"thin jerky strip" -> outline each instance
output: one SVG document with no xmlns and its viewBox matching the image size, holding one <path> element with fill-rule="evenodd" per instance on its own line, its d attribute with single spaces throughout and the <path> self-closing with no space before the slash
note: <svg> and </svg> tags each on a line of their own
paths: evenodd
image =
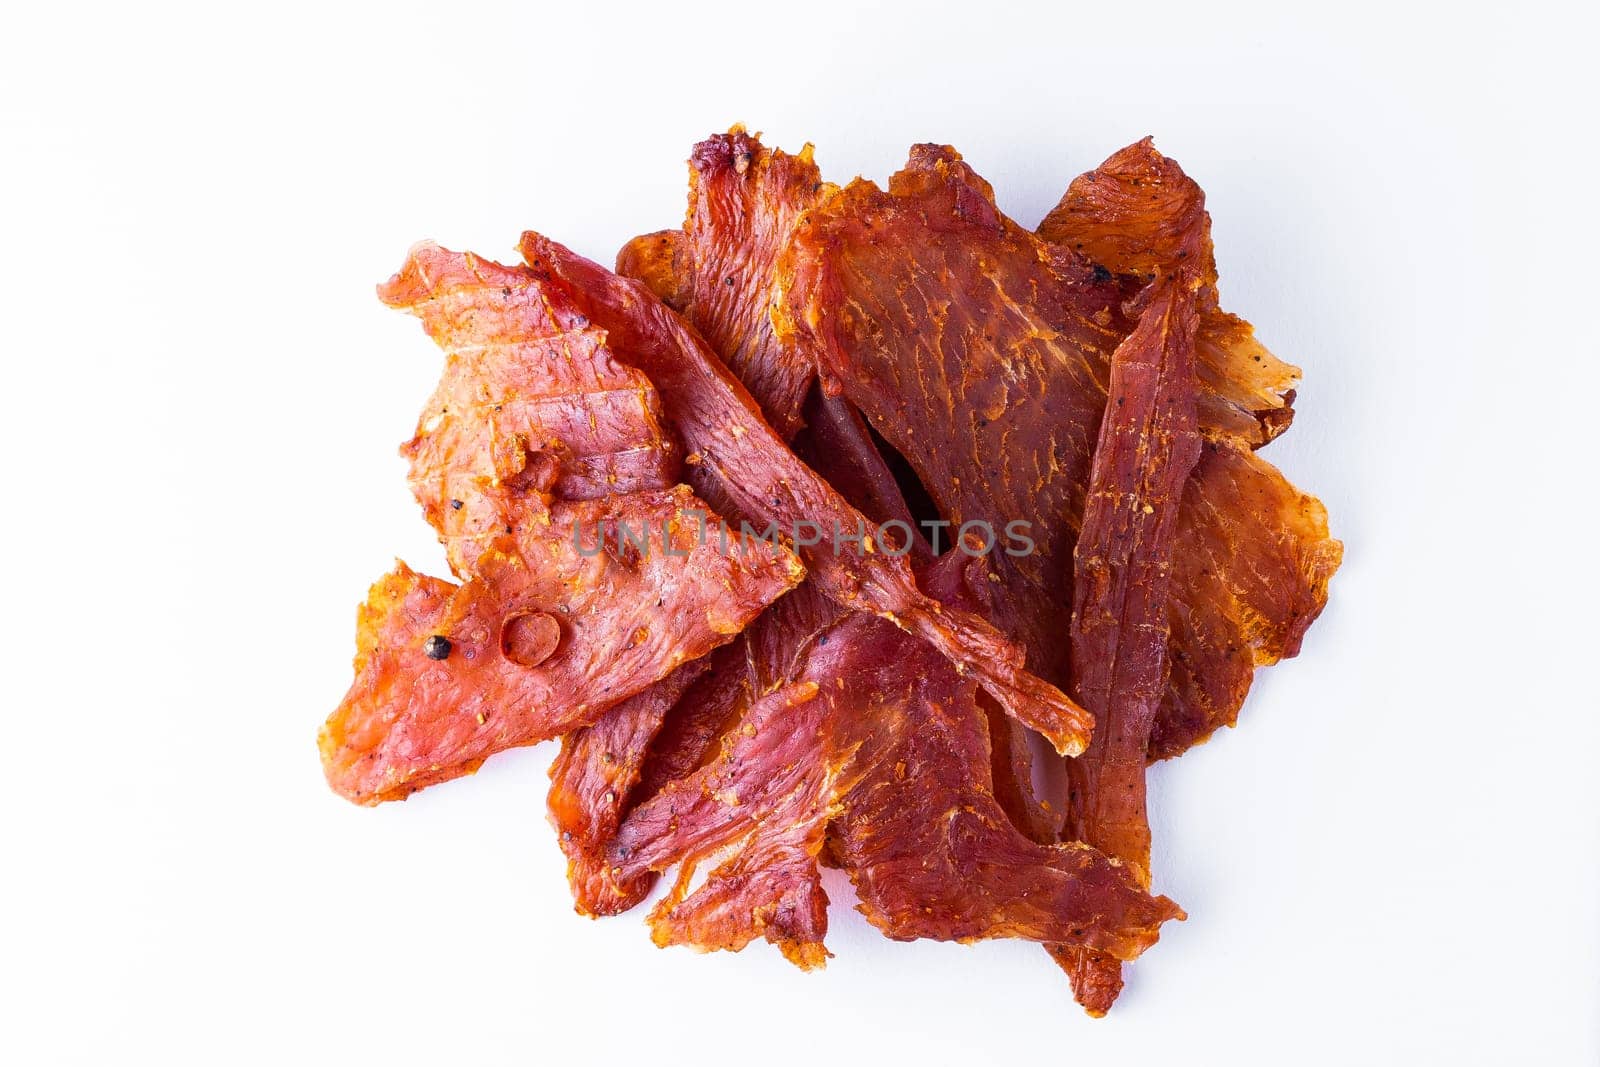
<svg viewBox="0 0 1600 1067">
<path fill-rule="evenodd" d="M 776 298 L 776 262 L 800 215 L 828 195 L 834 188 L 823 183 L 809 144 L 796 155 L 768 148 L 738 125 L 728 133 L 708 138 L 695 146 L 690 158 L 690 190 L 683 245 L 689 296 L 683 315 L 760 404 L 774 430 L 787 441 L 802 426 L 802 405 L 816 369 L 793 345 L 781 342 L 774 331 L 770 310 Z"/>
<path fill-rule="evenodd" d="M 635 791 L 646 754 L 667 713 L 710 665 L 709 656 L 683 665 L 670 675 L 608 711 L 592 725 L 565 735 L 549 773 L 551 783 L 547 803 L 561 849 L 568 858 L 568 878 L 577 911 L 590 916 L 613 915 L 627 910 L 643 899 L 653 884 L 653 877 L 641 877 L 625 882 L 615 878 L 605 853 L 623 817 L 637 799 Z"/>
<path fill-rule="evenodd" d="M 787 441 L 804 425 L 803 402 L 817 371 L 805 354 L 775 333 L 770 309 L 778 297 L 778 260 L 800 216 L 835 190 L 822 181 L 808 144 L 797 156 L 767 147 L 737 124 L 729 133 L 712 136 L 694 146 L 689 162 L 690 184 L 686 218 L 682 229 L 642 235 L 629 242 L 617 255 L 617 273 L 640 281 L 685 319 L 759 403 L 770 425 Z"/>
<path fill-rule="evenodd" d="M 642 373 L 619 362 L 602 333 L 592 327 L 572 301 L 544 287 L 522 266 L 507 266 L 424 242 L 413 247 L 400 271 L 377 290 L 384 304 L 414 314 L 447 356 L 440 381 L 401 452 L 410 465 L 408 480 L 426 518 L 442 536 L 454 574 L 468 578 L 483 547 L 511 526 L 528 522 L 550 500 L 590 500 L 648 489 L 666 489 L 680 481 L 682 451 L 666 429 L 657 390 Z"/>
<path fill-rule="evenodd" d="M 1113 354 L 1108 402 L 1094 458 L 1083 522 L 1074 555 L 1074 602 L 1070 636 L 1071 664 L 1080 697 L 1096 714 L 1100 727 L 1085 754 L 1067 765 L 1070 792 L 1067 837 L 1093 846 L 1125 863 L 1142 885 L 1150 886 L 1150 843 L 1145 790 L 1146 747 L 1167 679 L 1167 608 L 1180 495 L 1200 453 L 1195 400 L 1194 359 L 1197 316 L 1194 274 L 1185 272 L 1157 279 L 1137 327 Z M 1052 953 L 1071 977 L 1076 997 L 1092 1015 L 1103 1015 L 1120 989 L 1120 965 L 1114 957 L 1079 946 L 1051 946 Z"/>
</svg>

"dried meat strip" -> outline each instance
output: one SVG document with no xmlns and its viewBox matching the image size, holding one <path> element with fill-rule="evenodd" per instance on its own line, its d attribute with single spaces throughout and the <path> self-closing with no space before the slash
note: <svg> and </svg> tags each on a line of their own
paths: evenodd
<svg viewBox="0 0 1600 1067">
<path fill-rule="evenodd" d="M 689 204 L 683 230 L 637 237 L 618 256 L 618 273 L 640 280 L 682 314 L 758 402 L 774 430 L 787 441 L 802 426 L 802 407 L 816 370 L 804 356 L 775 336 L 770 312 L 777 295 L 776 262 L 801 214 L 825 198 L 834 188 L 823 183 L 809 144 L 795 156 L 766 146 L 737 125 L 729 133 L 713 136 L 696 145 L 691 154 Z"/>
<path fill-rule="evenodd" d="M 782 531 L 817 530 L 820 544 L 800 547 L 812 581 L 840 606 L 885 617 L 932 644 L 963 669 L 971 672 L 1009 714 L 1042 733 L 1063 755 L 1082 751 L 1093 723 L 1063 692 L 1023 669 L 1024 652 L 991 625 L 969 613 L 947 609 L 918 589 L 908 561 L 871 548 L 859 553 L 832 535 L 870 533 L 865 518 L 797 457 L 771 429 L 748 391 L 706 350 L 698 337 L 642 284 L 618 276 L 539 235 L 527 233 L 521 246 L 530 269 L 582 294 L 589 319 L 607 331 L 609 343 L 654 382 L 663 397 L 667 419 L 689 451 L 690 482 L 718 514 Z"/>
<path fill-rule="evenodd" d="M 542 525 L 491 546 L 475 564 L 475 577 L 460 585 L 416 574 L 403 566 L 377 583 L 358 617 L 358 648 L 353 686 L 324 727 L 320 741 L 325 770 L 334 790 L 363 805 L 401 798 L 428 785 L 469 773 L 496 751 L 544 740 L 590 724 L 606 710 L 730 639 L 803 575 L 793 557 L 762 544 L 723 555 L 714 544 L 697 544 L 695 518 L 706 510 L 685 486 L 669 490 L 589 501 L 555 502 Z M 648 533 L 648 542 L 624 552 L 596 551 L 593 531 L 613 524 Z"/>
<path fill-rule="evenodd" d="M 830 832 L 833 848 L 859 892 L 862 913 L 887 936 L 899 940 L 922 938 L 968 941 L 1002 936 L 1049 942 L 1068 940 L 1129 960 L 1154 943 L 1162 923 L 1183 914 L 1167 897 L 1149 897 L 1126 869 L 1087 845 L 1036 843 L 1015 828 L 994 797 L 989 779 L 988 733 L 975 687 L 917 644 L 877 624 L 879 633 L 839 644 L 840 670 L 856 697 L 849 719 L 874 736 L 891 739 L 843 801 L 841 815 Z M 929 584 L 955 600 L 951 581 L 987 582 L 981 568 L 954 553 L 941 560 Z"/>
<path fill-rule="evenodd" d="M 746 700 L 733 729 L 723 734 L 714 758 L 682 777 L 670 781 L 629 815 L 611 844 L 611 861 L 620 878 L 637 879 L 678 864 L 679 878 L 648 919 L 655 942 L 736 951 L 761 935 L 803 969 L 824 964 L 827 901 L 817 868 L 817 855 L 852 753 L 840 752 L 831 737 L 836 721 L 830 701 L 818 699 L 818 676 L 807 670 L 805 655 L 816 643 L 826 644 L 839 610 L 808 585 L 797 591 L 760 619 L 743 637 L 750 654 Z M 708 860 L 716 863 L 701 886 L 690 889 L 697 871 Z"/>
<path fill-rule="evenodd" d="M 650 890 L 654 879 L 643 877 L 622 884 L 612 874 L 606 851 L 623 817 L 637 799 L 635 790 L 647 752 L 668 712 L 710 665 L 710 656 L 684 664 L 667 677 L 612 708 L 594 723 L 563 736 L 559 753 L 551 765 L 548 807 L 561 849 L 568 859 L 568 878 L 578 912 L 593 916 L 618 914 L 638 904 Z"/>
<path fill-rule="evenodd" d="M 756 399 L 775 430 L 787 440 L 799 429 L 803 402 L 816 370 L 801 354 L 775 337 L 770 311 L 776 297 L 776 262 L 801 214 L 822 200 L 833 188 L 823 183 L 809 144 L 795 156 L 763 145 L 737 126 L 727 134 L 712 137 L 696 145 L 691 155 L 689 207 L 684 227 L 684 258 L 691 292 L 683 313 Z"/>
<path fill-rule="evenodd" d="M 544 496 L 567 500 L 588 500 L 641 490 L 669 488 L 680 480 L 682 451 L 665 427 L 660 397 L 645 374 L 618 361 L 603 332 L 589 323 L 568 295 L 539 282 L 528 270 L 423 243 L 413 247 L 400 272 L 378 290 L 387 305 L 413 313 L 447 356 L 440 383 L 421 414 L 415 434 L 401 449 L 410 462 L 409 481 L 428 521 L 440 532 L 454 573 L 467 577 L 486 543 L 502 535 L 505 526 L 528 520 L 529 501 Z"/>
<path fill-rule="evenodd" d="M 1070 791 L 1065 837 L 1090 844 L 1125 863 L 1142 885 L 1150 885 L 1150 835 L 1146 807 L 1145 767 L 1148 739 L 1168 679 L 1168 603 L 1181 492 L 1200 454 L 1194 367 L 1198 321 L 1197 290 L 1205 284 L 1196 269 L 1181 269 L 1151 282 L 1139 324 L 1113 355 L 1108 400 L 1090 475 L 1089 495 L 1075 552 L 1074 602 L 1070 634 L 1073 677 L 1080 697 L 1095 711 L 1099 727 L 1086 752 L 1066 766 Z M 1052 945 L 1051 951 L 1072 979 L 1075 995 L 1091 1014 L 1104 1015 L 1120 987 L 1120 965 L 1114 957 L 1086 947 Z M 1204 233 L 1196 233 L 1191 251 L 1198 248 Z M 1195 229 L 1208 226 L 1202 210 Z"/>
<path fill-rule="evenodd" d="M 1146 295 L 1147 304 L 1135 329 L 1113 354 L 1107 404 L 1090 475 L 1088 498 L 1074 552 L 1073 605 L 1070 632 L 1071 666 L 1076 692 L 1095 710 L 1101 726 L 1087 751 L 1067 765 L 1072 793 L 1067 836 L 1091 843 L 1124 861 L 1148 885 L 1149 832 L 1144 805 L 1145 748 L 1167 677 L 1168 607 L 1181 493 L 1200 453 L 1194 376 L 1198 275 L 1186 270 L 1159 276 Z"/>
<path fill-rule="evenodd" d="M 1169 685 L 1151 735 L 1148 756 L 1152 760 L 1172 758 L 1209 738 L 1218 728 L 1234 725 L 1257 669 L 1297 655 L 1304 635 L 1327 603 L 1330 580 L 1342 561 L 1342 543 L 1329 536 L 1327 510 L 1318 499 L 1294 487 L 1275 467 L 1244 446 L 1208 439 L 1182 499 L 1173 583 L 1181 592 L 1170 600 L 1171 666 Z"/>
</svg>

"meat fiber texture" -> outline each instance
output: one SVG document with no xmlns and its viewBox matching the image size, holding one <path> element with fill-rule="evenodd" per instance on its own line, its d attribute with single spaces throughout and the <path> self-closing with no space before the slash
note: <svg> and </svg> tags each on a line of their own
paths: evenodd
<svg viewBox="0 0 1600 1067">
<path fill-rule="evenodd" d="M 785 154 L 738 126 L 693 148 L 685 223 L 629 241 L 611 272 L 539 234 L 524 234 L 516 267 L 421 244 L 379 295 L 415 315 L 447 354 L 445 373 L 404 451 L 415 496 L 439 534 L 458 584 L 398 569 L 378 582 L 359 616 L 356 682 L 320 738 L 330 784 L 349 799 L 372 804 L 468 772 L 499 749 L 561 736 L 548 799 L 578 911 L 611 916 L 644 902 L 660 874 L 677 871 L 647 917 L 656 944 L 734 950 L 764 939 L 805 970 L 826 963 L 827 903 L 819 868 L 842 867 L 869 922 L 892 940 L 1026 938 L 1046 945 L 1090 1013 L 1103 1015 L 1121 990 L 1121 971 L 1183 910 L 1152 890 L 1144 765 L 1179 754 L 1235 721 L 1256 669 L 1297 653 L 1341 557 L 1322 508 L 1256 454 L 1291 425 L 1300 371 L 1269 353 L 1247 322 L 1221 309 L 1204 194 L 1146 138 L 1076 180 L 1035 233 L 1000 214 L 991 189 L 950 147 L 920 144 L 889 184 L 824 182 L 810 146 Z M 998 551 L 998 535 L 1020 521 L 1030 550 Z"/>
</svg>

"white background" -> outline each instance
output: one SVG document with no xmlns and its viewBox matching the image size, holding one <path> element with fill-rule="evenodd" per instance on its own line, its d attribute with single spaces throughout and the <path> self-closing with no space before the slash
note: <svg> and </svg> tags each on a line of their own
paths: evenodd
<svg viewBox="0 0 1600 1067">
<path fill-rule="evenodd" d="M 1235 6 L 795 5 L 561 5 L 559 9 L 263 4 L 148 9 L 17 4 L 0 29 L 0 291 L 4 293 L 4 665 L 0 847 L 0 1061 L 108 1063 L 1548 1063 L 1600 1062 L 1600 832 L 1595 689 L 1596 175 L 1593 27 L 1547 4 L 1329 7 L 1302 17 Z M 1347 558 L 1302 657 L 1261 676 L 1238 729 L 1153 774 L 1157 884 L 1190 911 L 1138 965 L 1110 1019 L 1088 1021 L 1041 950 L 1025 943 L 892 945 L 865 928 L 836 879 L 830 967 L 804 976 L 762 944 L 734 956 L 655 950 L 637 914 L 597 923 L 573 915 L 542 804 L 550 746 L 496 757 L 479 775 L 375 811 L 352 808 L 323 787 L 313 735 L 348 683 L 355 604 L 395 557 L 443 571 L 396 457 L 440 364 L 415 322 L 380 307 L 372 292 L 419 237 L 504 257 L 527 226 L 605 261 L 625 238 L 681 219 L 688 147 L 739 119 L 791 151 L 810 138 L 829 177 L 887 177 L 914 140 L 950 141 L 996 186 L 1002 208 L 1032 226 L 1075 175 L 1146 132 L 1205 186 L 1214 218 L 1225 302 L 1306 373 L 1294 428 L 1267 455 L 1327 503 Z"/>
</svg>

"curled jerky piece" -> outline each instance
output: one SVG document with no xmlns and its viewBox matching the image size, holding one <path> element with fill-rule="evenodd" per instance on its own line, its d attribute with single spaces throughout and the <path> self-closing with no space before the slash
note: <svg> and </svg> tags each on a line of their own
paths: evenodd
<svg viewBox="0 0 1600 1067">
<path fill-rule="evenodd" d="M 874 622 L 878 632 L 840 643 L 841 671 L 856 697 L 851 720 L 860 729 L 891 740 L 842 803 L 842 813 L 831 831 L 832 849 L 851 876 L 867 918 L 890 938 L 957 940 L 1010 937 L 1088 945 L 1124 959 L 1134 958 L 1157 939 L 1160 923 L 1184 915 L 1170 899 L 1149 896 L 1127 870 L 1094 849 L 1080 844 L 1039 844 L 1014 828 L 992 793 L 987 729 L 974 686 L 918 645 Z M 963 570 L 970 585 L 973 565 L 955 552 L 939 563 L 931 587 L 953 597 L 951 583 Z"/>
<path fill-rule="evenodd" d="M 617 914 L 634 906 L 648 893 L 653 880 L 644 876 L 622 884 L 612 874 L 606 851 L 625 813 L 636 800 L 635 789 L 647 751 L 667 713 L 710 665 L 710 656 L 685 664 L 666 677 L 609 710 L 596 722 L 562 737 L 561 749 L 550 769 L 549 811 L 563 852 L 568 856 L 568 878 L 578 912 L 594 916 Z"/>
<path fill-rule="evenodd" d="M 649 916 L 654 939 L 659 945 L 686 944 L 705 949 L 737 950 L 762 935 L 803 969 L 825 962 L 826 902 L 815 860 L 840 787 L 837 781 L 853 755 L 834 745 L 832 704 L 817 698 L 823 675 L 808 668 L 807 652 L 819 642 L 826 643 L 839 610 L 807 584 L 779 603 L 740 637 L 748 659 L 718 663 L 724 682 L 735 679 L 739 713 L 732 729 L 724 732 L 712 758 L 681 778 L 671 780 L 630 814 L 613 841 L 610 856 L 618 878 L 637 879 L 677 864 L 680 869 L 676 885 Z M 690 891 L 698 867 L 715 862 L 703 885 Z"/>
<path fill-rule="evenodd" d="M 691 155 L 689 202 L 678 263 L 689 296 L 680 309 L 710 347 L 756 399 L 774 429 L 787 441 L 800 428 L 803 402 L 816 371 L 808 359 L 775 336 L 770 312 L 777 295 L 775 264 L 800 215 L 834 190 L 823 183 L 809 144 L 796 155 L 770 149 L 737 125 L 729 133 L 712 137 L 696 145 Z"/>
<path fill-rule="evenodd" d="M 676 311 L 683 312 L 690 298 L 690 277 L 684 263 L 684 233 L 682 229 L 668 229 L 638 236 L 622 247 L 616 259 L 616 273 L 638 280 Z"/>
<path fill-rule="evenodd" d="M 685 486 L 670 490 L 587 501 L 557 502 L 541 520 L 491 546 L 474 565 L 475 577 L 459 586 L 400 568 L 377 584 L 358 618 L 358 649 L 353 687 L 323 728 L 320 745 L 328 781 L 342 796 L 365 805 L 403 797 L 417 789 L 470 772 L 495 751 L 544 740 L 589 724 L 607 709 L 730 639 L 765 606 L 800 581 L 804 571 L 786 550 L 749 543 L 725 554 L 695 533 L 706 508 Z M 646 535 L 643 542 L 605 550 L 597 531 L 624 528 Z"/>
<path fill-rule="evenodd" d="M 1330 581 L 1342 559 L 1342 544 L 1329 536 L 1327 510 L 1318 499 L 1297 489 L 1260 455 L 1234 443 L 1207 440 L 1182 502 L 1178 545 L 1174 554 L 1174 587 L 1187 593 L 1171 600 L 1170 625 L 1172 636 L 1171 680 L 1151 736 L 1148 754 L 1152 760 L 1176 757 L 1221 727 L 1234 725 L 1256 669 L 1298 654 L 1305 633 L 1327 602 Z"/>
<path fill-rule="evenodd" d="M 447 356 L 441 381 L 402 452 L 410 461 L 409 482 L 428 520 L 439 530 L 455 574 L 468 575 L 486 543 L 525 518 L 527 503 L 533 497 L 586 500 L 676 484 L 681 466 L 681 450 L 664 427 L 660 397 L 644 373 L 617 361 L 604 336 L 564 294 L 543 285 L 523 266 L 506 266 L 423 242 L 412 249 L 400 272 L 378 289 L 385 304 L 414 313 Z"/>
<path fill-rule="evenodd" d="M 766 422 L 751 394 L 708 352 L 693 331 L 641 284 L 618 276 L 535 233 L 527 233 L 521 242 L 524 256 L 533 271 L 581 295 L 589 320 L 607 331 L 609 343 L 655 383 L 663 398 L 667 420 L 689 452 L 690 482 L 720 515 L 793 534 L 815 584 L 831 599 L 848 609 L 880 615 L 929 642 L 964 670 L 972 672 L 1008 713 L 1042 733 L 1063 755 L 1082 751 L 1093 721 L 1064 693 L 1023 669 L 1024 652 L 991 625 L 970 613 L 947 609 L 919 590 L 907 560 L 884 553 L 865 539 L 870 530 L 865 517 L 792 453 Z M 859 550 L 835 533 L 864 537 Z M 802 530 L 815 533 L 816 544 L 805 545 Z"/>
<path fill-rule="evenodd" d="M 1074 180 L 1056 207 L 1041 221 L 1037 232 L 1045 240 L 1068 247 L 1124 280 L 1132 292 L 1160 272 L 1184 264 L 1207 284 L 1200 296 L 1196 371 L 1205 387 L 1198 399 L 1200 421 L 1208 436 L 1232 438 L 1255 448 L 1283 432 L 1291 421 L 1299 369 L 1276 358 L 1256 340 L 1250 323 L 1220 310 L 1216 303 L 1216 267 L 1206 225 L 1203 193 L 1175 162 L 1158 152 L 1148 137 L 1113 154 L 1102 165 Z"/>
<path fill-rule="evenodd" d="M 1150 885 L 1150 833 L 1146 809 L 1145 768 L 1148 739 L 1167 680 L 1168 604 L 1180 494 L 1200 451 L 1195 405 L 1194 367 L 1200 281 L 1197 271 L 1181 270 L 1152 282 L 1138 326 L 1113 354 L 1107 407 L 1094 457 L 1082 528 L 1075 549 L 1074 601 L 1070 637 L 1073 675 L 1080 698 L 1095 711 L 1100 727 L 1085 753 L 1066 766 L 1070 789 L 1066 837 L 1088 843 L 1123 861 L 1142 885 Z M 1105 1014 L 1121 984 L 1117 959 L 1082 946 L 1052 946 L 1052 952 L 1071 976 L 1076 996 L 1091 1014 Z M 1194 225 L 1204 229 L 1204 213 Z"/>
</svg>

